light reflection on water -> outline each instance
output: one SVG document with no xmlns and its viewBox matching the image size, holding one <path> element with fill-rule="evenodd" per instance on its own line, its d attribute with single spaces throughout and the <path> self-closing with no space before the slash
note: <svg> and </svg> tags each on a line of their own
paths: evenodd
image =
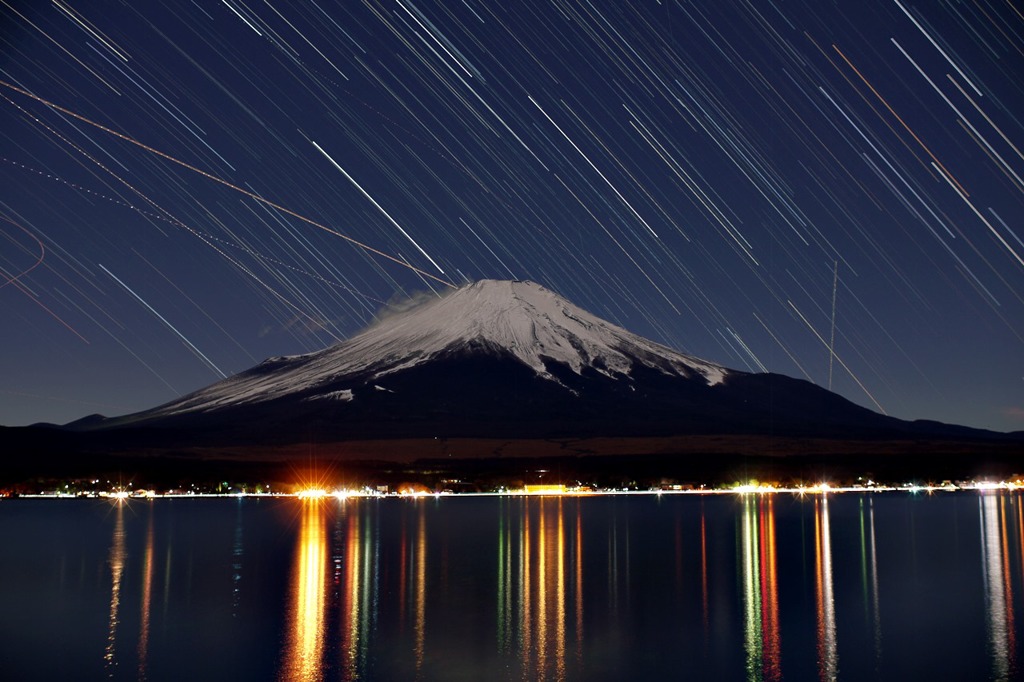
<svg viewBox="0 0 1024 682">
<path fill-rule="evenodd" d="M 1007 531 L 1008 501 L 1005 497 L 989 494 L 979 498 L 981 532 L 982 536 L 981 556 L 984 569 L 984 582 L 988 620 L 988 642 L 991 655 L 993 679 L 1002 680 L 1011 679 L 1011 671 L 1015 669 L 1016 644 L 1015 640 L 1012 575 L 1009 543 L 1011 538 Z M 1011 509 L 1009 513 L 1012 525 L 1014 517 Z M 1019 498 L 1014 498 L 1013 502 L 1019 507 Z M 1021 516 L 1015 515 L 1018 522 Z"/>
<path fill-rule="evenodd" d="M 817 625 L 818 639 L 817 644 L 819 679 L 824 680 L 835 680 L 838 672 L 835 609 L 834 599 L 831 536 L 829 517 L 829 501 L 827 495 L 815 500 L 815 550 Z"/>
<path fill-rule="evenodd" d="M 103 658 L 109 675 L 113 676 L 118 663 L 117 656 L 117 637 L 118 631 L 122 581 L 126 557 L 124 519 L 124 504 L 117 503 L 114 509 L 115 522 L 112 541 L 110 546 L 108 563 L 110 571 L 110 581 L 111 585 L 109 607 L 107 642 Z"/>
<path fill-rule="evenodd" d="M 580 521 L 578 504 L 573 525 L 567 532 L 563 498 L 542 498 L 534 501 L 518 500 L 512 511 L 518 518 L 512 518 L 512 526 L 519 525 L 519 542 L 508 551 L 509 561 L 514 561 L 515 547 L 518 546 L 518 577 L 512 581 L 510 575 L 499 575 L 501 589 L 514 600 L 518 653 L 523 671 L 531 671 L 537 680 L 564 680 L 566 675 L 566 646 L 569 627 L 573 627 L 576 643 L 580 641 L 583 615 L 579 587 L 582 581 Z M 498 648 L 507 647 L 505 636 L 499 631 Z M 570 591 L 572 591 L 572 623 L 568 621 Z M 498 617 L 505 624 L 511 619 L 507 614 Z M 512 601 L 505 597 L 504 603 L 511 611 Z"/>
<path fill-rule="evenodd" d="M 293 600 L 288 612 L 289 632 L 280 678 L 288 680 L 306 680 L 313 681 L 322 679 L 326 582 L 327 543 L 325 513 L 321 499 L 302 500 L 301 523 L 295 555 L 291 592 Z"/>
<path fill-rule="evenodd" d="M 346 679 L 357 679 L 366 665 L 365 652 L 368 645 L 371 597 L 376 587 L 376 558 L 370 529 L 362 527 L 371 523 L 371 517 L 362 518 L 357 514 L 346 508 L 347 513 L 338 517 L 337 521 L 341 541 L 337 545 L 343 548 L 334 579 L 334 584 L 339 592 L 341 633 L 339 638 L 342 670 Z"/>
<path fill-rule="evenodd" d="M 17 561 L 0 561 L 0 598 L 12 605 L 0 618 L 0 657 L 6 669 L 49 678 L 176 679 L 224 678 L 301 680 L 448 679 L 562 680 L 673 676 L 759 680 L 963 676 L 1000 680 L 1016 678 L 1024 589 L 1024 506 L 1018 493 L 926 497 L 869 495 L 623 498 L 521 497 L 418 500 L 161 501 L 88 508 L 89 503 L 13 501 L 0 506 L 0 533 L 19 549 Z M 47 656 L 54 641 L 79 643 L 64 657 Z"/>
<path fill-rule="evenodd" d="M 874 500 L 869 496 L 866 501 L 862 498 L 859 502 L 859 519 L 861 552 L 862 598 L 866 616 L 870 621 L 872 632 L 872 645 L 874 656 L 874 674 L 880 674 L 881 646 L 881 621 L 879 599 L 877 553 L 874 513 Z M 865 521 L 865 506 L 867 510 L 867 517 Z"/>
<path fill-rule="evenodd" d="M 745 614 L 745 640 L 747 676 L 749 680 L 777 681 L 781 679 L 781 639 L 779 625 L 777 570 L 773 498 L 746 496 L 744 500 L 742 523 L 743 575 Z"/>
<path fill-rule="evenodd" d="M 137 652 L 138 656 L 137 679 L 142 680 L 147 679 L 147 661 L 149 641 L 151 605 L 153 574 L 154 532 L 152 507 L 148 508 L 146 536 L 142 570 L 142 590 L 140 612 L 140 631 Z"/>
<path fill-rule="evenodd" d="M 414 568 L 415 620 L 415 668 L 418 679 L 421 673 L 424 659 L 426 629 L 426 593 L 427 589 L 426 580 L 427 555 L 425 509 L 421 504 L 418 511 L 416 526 L 416 545 L 413 554 Z"/>
</svg>

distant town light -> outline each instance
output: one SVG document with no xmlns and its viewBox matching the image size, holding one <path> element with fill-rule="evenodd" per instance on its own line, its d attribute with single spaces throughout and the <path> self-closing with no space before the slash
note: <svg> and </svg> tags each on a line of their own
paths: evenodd
<svg viewBox="0 0 1024 682">
<path fill-rule="evenodd" d="M 563 484 L 527 484 L 525 487 L 525 493 L 532 495 L 561 495 L 566 493 L 566 486 Z"/>
<path fill-rule="evenodd" d="M 986 481 L 977 481 L 974 486 L 976 490 L 983 491 L 987 491 L 1003 489 L 1010 489 L 1011 484 L 1001 481 L 1002 482 Z"/>
<path fill-rule="evenodd" d="M 739 485 L 733 488 L 733 491 L 740 494 L 762 494 L 779 492 L 779 489 L 773 484 L 752 482 L 747 484 Z"/>
</svg>

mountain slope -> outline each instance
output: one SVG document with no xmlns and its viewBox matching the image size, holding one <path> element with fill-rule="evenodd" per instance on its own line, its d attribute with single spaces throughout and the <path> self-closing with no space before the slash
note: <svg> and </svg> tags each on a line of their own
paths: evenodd
<svg viewBox="0 0 1024 682">
<path fill-rule="evenodd" d="M 157 441 L 162 447 L 229 446 L 307 443 L 336 443 L 364 439 L 435 438 L 509 438 L 651 437 L 708 434 L 864 439 L 974 436 L 984 433 L 960 427 L 911 423 L 880 415 L 810 383 L 775 374 L 751 374 L 729 369 L 667 348 L 600 319 L 533 282 L 480 281 L 383 318 L 353 338 L 313 354 L 269 359 L 253 368 L 155 409 L 114 419 L 86 419 L 65 427 L 123 447 L 145 447 Z"/>
<path fill-rule="evenodd" d="M 351 385 L 386 379 L 412 368 L 458 354 L 503 356 L 520 361 L 544 380 L 560 383 L 547 367 L 552 363 L 563 365 L 579 376 L 587 369 L 612 379 L 625 377 L 638 365 L 681 378 L 701 378 L 705 384 L 719 384 L 729 371 L 720 366 L 688 356 L 628 332 L 585 311 L 536 283 L 484 280 L 383 319 L 351 339 L 319 352 L 299 356 L 272 358 L 247 371 L 154 410 L 142 413 L 137 417 L 147 419 L 262 403 L 292 396 L 314 399 L 351 400 Z"/>
</svg>

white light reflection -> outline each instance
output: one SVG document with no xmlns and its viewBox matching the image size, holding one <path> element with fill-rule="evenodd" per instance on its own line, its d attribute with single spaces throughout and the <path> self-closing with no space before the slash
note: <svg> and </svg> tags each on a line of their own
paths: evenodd
<svg viewBox="0 0 1024 682">
<path fill-rule="evenodd" d="M 823 495 L 820 500 L 815 500 L 815 523 L 816 591 L 818 634 L 818 657 L 819 679 L 829 681 L 837 679 L 838 669 L 832 571 L 832 557 L 831 552 L 828 501 L 827 495 Z"/>
<path fill-rule="evenodd" d="M 991 678 L 997 680 L 1010 680 L 1013 629 L 1012 596 L 1006 562 L 1005 531 L 1005 516 L 1000 504 L 1002 497 L 995 493 L 985 493 L 979 499 L 979 509 L 982 543 L 981 548 L 986 608 L 988 619 L 988 643 L 992 660 Z"/>
<path fill-rule="evenodd" d="M 111 573 L 111 596 L 108 623 L 108 634 L 104 657 L 105 667 L 109 676 L 113 676 L 117 665 L 116 652 L 116 643 L 119 620 L 120 596 L 122 579 L 126 557 L 124 519 L 124 502 L 118 501 L 115 505 L 115 526 L 108 561 Z"/>
</svg>

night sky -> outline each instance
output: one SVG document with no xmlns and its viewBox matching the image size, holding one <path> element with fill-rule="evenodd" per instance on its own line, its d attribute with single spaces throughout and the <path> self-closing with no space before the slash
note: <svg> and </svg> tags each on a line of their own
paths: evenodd
<svg viewBox="0 0 1024 682">
<path fill-rule="evenodd" d="M 482 278 L 532 279 L 640 335 L 739 370 L 780 372 L 830 387 L 859 404 L 903 418 L 928 418 L 1000 430 L 1024 429 L 1024 7 L 1014 0 L 685 2 L 425 0 L 127 2 L 0 2 L 0 423 L 65 422 L 96 412 L 113 415 L 152 407 L 251 366 L 266 357 L 317 350 L 357 332 L 389 301 Z"/>
</svg>

